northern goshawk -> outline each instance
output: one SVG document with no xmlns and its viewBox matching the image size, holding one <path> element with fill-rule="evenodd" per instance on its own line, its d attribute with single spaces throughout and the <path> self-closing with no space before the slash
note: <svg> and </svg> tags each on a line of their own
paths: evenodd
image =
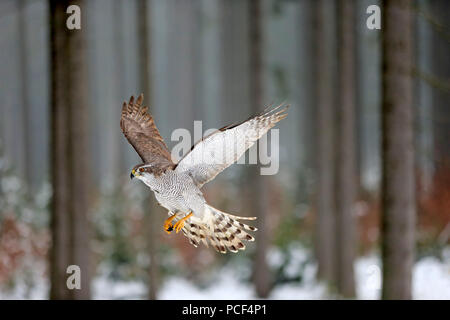
<svg viewBox="0 0 450 320">
<path fill-rule="evenodd" d="M 181 229 L 195 247 L 202 241 L 208 247 L 208 242 L 219 252 L 226 253 L 227 249 L 232 252 L 246 249 L 243 240 L 254 241 L 253 237 L 246 231 L 256 231 L 256 228 L 238 220 L 254 220 L 256 217 L 240 217 L 223 212 L 207 204 L 201 190 L 202 186 L 214 178 L 222 171 L 235 162 L 262 136 L 279 121 L 286 117 L 287 106 L 281 105 L 265 111 L 242 122 L 226 126 L 201 139 L 191 149 L 177 164 L 173 162 L 169 151 L 155 124 L 152 116 L 147 112 L 148 108 L 142 105 L 143 93 L 134 101 L 133 95 L 128 102 L 123 103 L 120 126 L 126 138 L 143 160 L 143 164 L 138 164 L 131 170 L 130 178 L 136 177 L 147 185 L 154 193 L 159 204 L 169 210 L 169 217 L 164 224 L 164 228 L 169 234 L 173 229 L 178 233 Z"/>
</svg>

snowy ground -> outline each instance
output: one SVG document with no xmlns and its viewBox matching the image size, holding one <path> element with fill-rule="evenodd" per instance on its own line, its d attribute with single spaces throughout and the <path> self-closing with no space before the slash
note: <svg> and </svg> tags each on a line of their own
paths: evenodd
<svg viewBox="0 0 450 320">
<path fill-rule="evenodd" d="M 253 287 L 249 284 L 241 281 L 239 276 L 241 271 L 229 266 L 214 273 L 217 278 L 211 286 L 204 288 L 200 288 L 193 283 L 183 278 L 173 277 L 166 279 L 159 294 L 160 299 L 256 299 Z M 450 299 L 450 249 L 446 249 L 443 261 L 432 257 L 423 258 L 416 263 L 413 273 L 413 299 Z M 299 284 L 286 284 L 275 287 L 271 294 L 270 299 L 329 299 L 324 286 L 315 281 L 316 267 L 312 264 L 306 264 L 303 274 L 303 281 Z M 355 271 L 357 287 L 357 299 L 378 299 L 380 295 L 381 279 L 380 259 L 375 255 L 360 257 L 355 264 Z M 140 282 L 113 282 L 105 277 L 97 277 L 93 283 L 93 298 L 98 299 L 141 299 L 146 297 L 146 286 Z M 27 290 L 24 286 L 18 285 L 14 291 L 7 293 L 0 291 L 0 299 L 47 299 L 48 285 L 43 279 L 33 290 Z M 292 255 L 291 266 L 287 267 L 286 272 L 296 272 L 295 266 L 307 257 L 306 251 L 296 248 Z M 269 261 L 272 265 L 276 265 L 279 258 L 278 252 L 272 252 Z"/>
<path fill-rule="evenodd" d="M 216 274 L 218 278 L 209 288 L 200 288 L 183 278 L 174 277 L 167 279 L 162 287 L 159 295 L 160 299 L 230 299 L 234 300 L 245 299 L 257 299 L 252 286 L 239 280 L 239 276 L 235 274 L 232 268 L 225 268 Z M 416 263 L 413 273 L 413 299 L 441 299 L 450 300 L 450 249 L 447 249 L 443 261 L 433 257 L 427 257 L 420 260 Z M 375 255 L 360 257 L 355 264 L 355 271 L 357 287 L 357 299 L 380 299 L 381 278 L 380 259 Z M 269 299 L 330 299 L 326 294 L 326 288 L 315 280 L 316 269 L 314 265 L 307 265 L 304 271 L 304 278 L 301 284 L 287 284 L 277 286 L 270 295 Z M 141 283 L 111 283 L 104 279 L 99 278 L 94 283 L 94 296 L 98 299 L 124 299 L 145 297 L 146 287 Z M 305 257 L 305 252 L 299 250 L 294 255 L 298 261 Z"/>
</svg>

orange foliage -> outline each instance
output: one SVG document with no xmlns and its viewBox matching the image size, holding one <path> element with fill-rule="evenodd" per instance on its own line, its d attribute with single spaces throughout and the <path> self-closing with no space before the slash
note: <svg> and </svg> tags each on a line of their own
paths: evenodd
<svg viewBox="0 0 450 320">
<path fill-rule="evenodd" d="M 418 216 L 420 226 L 424 228 L 428 231 L 435 234 L 441 232 L 450 222 L 450 166 L 442 165 L 436 169 L 433 177 L 431 186 L 429 191 L 420 193 L 418 207 L 419 205 Z"/>
<path fill-rule="evenodd" d="M 356 204 L 356 210 L 358 225 L 358 231 L 357 231 L 359 243 L 363 252 L 369 251 L 378 243 L 380 236 L 380 202 L 378 198 L 373 199 L 368 199 L 361 201 Z"/>
<path fill-rule="evenodd" d="M 38 259 L 43 260 L 45 259 L 49 246 L 49 238 L 46 232 L 37 233 L 27 224 L 18 220 L 12 215 L 6 215 L 2 220 L 0 227 L 0 284 L 6 281 L 22 266 L 24 259 L 28 257 L 32 260 Z"/>
</svg>

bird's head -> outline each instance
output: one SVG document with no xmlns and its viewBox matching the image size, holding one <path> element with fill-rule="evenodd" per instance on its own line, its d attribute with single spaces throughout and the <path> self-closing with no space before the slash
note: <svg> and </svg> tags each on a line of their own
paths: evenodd
<svg viewBox="0 0 450 320">
<path fill-rule="evenodd" d="M 139 179 L 148 178 L 151 176 L 158 177 L 167 172 L 167 170 L 172 170 L 176 167 L 175 166 L 172 162 L 164 161 L 162 162 L 155 162 L 137 165 L 131 170 L 130 177 L 132 179 L 135 177 Z"/>
<path fill-rule="evenodd" d="M 147 175 L 151 175 L 153 173 L 152 166 L 153 165 L 145 164 L 140 164 L 138 165 L 137 165 L 131 170 L 130 177 L 132 179 L 135 177 L 139 179 L 141 179 L 147 176 Z"/>
</svg>

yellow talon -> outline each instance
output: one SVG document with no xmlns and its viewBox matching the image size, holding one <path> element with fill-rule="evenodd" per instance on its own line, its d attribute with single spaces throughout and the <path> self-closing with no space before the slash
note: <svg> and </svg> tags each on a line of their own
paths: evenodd
<svg viewBox="0 0 450 320">
<path fill-rule="evenodd" d="M 173 215 L 169 217 L 169 218 L 165 220 L 164 227 L 163 225 L 165 232 L 166 230 L 166 233 L 170 234 L 173 229 L 174 226 L 173 226 L 171 222 L 171 221 L 178 215 L 174 214 Z"/>
<path fill-rule="evenodd" d="M 175 223 L 174 228 L 176 231 L 177 234 L 184 226 L 186 220 L 193 215 L 192 211 L 190 214 L 186 215 L 186 216 Z"/>
</svg>

